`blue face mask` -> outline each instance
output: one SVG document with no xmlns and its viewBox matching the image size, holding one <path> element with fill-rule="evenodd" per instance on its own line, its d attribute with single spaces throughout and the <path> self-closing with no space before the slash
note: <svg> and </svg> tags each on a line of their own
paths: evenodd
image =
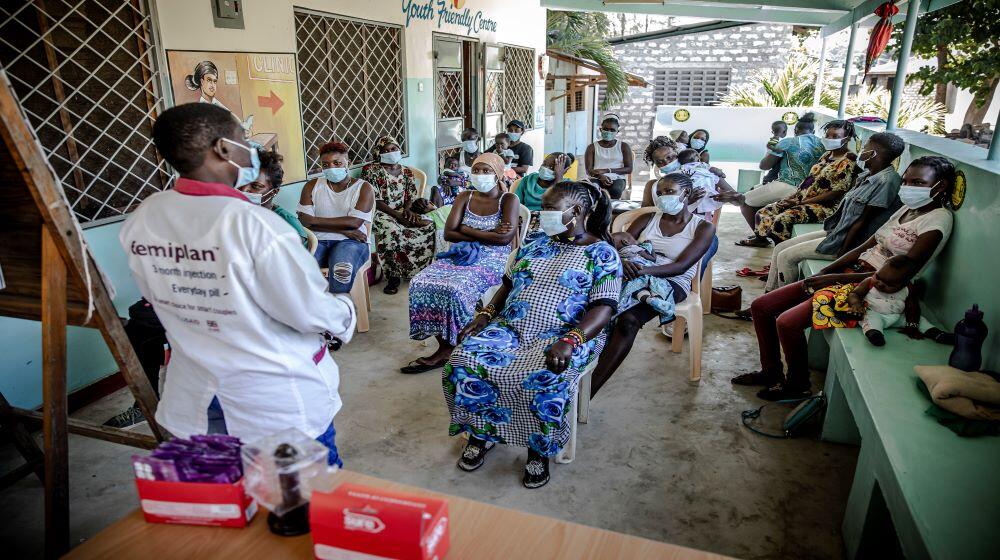
<svg viewBox="0 0 1000 560">
<path fill-rule="evenodd" d="M 242 167 L 229 159 L 229 163 L 236 167 L 239 171 L 234 187 L 239 188 L 248 184 L 256 180 L 260 173 L 260 162 L 257 150 L 225 138 L 223 140 L 250 152 L 251 167 Z"/>
<path fill-rule="evenodd" d="M 899 190 L 898 195 L 903 204 L 910 209 L 919 209 L 931 203 L 934 199 L 931 195 L 932 190 L 937 186 L 939 182 L 937 182 L 929 188 L 907 185 L 902 185 Z"/>
<path fill-rule="evenodd" d="M 516 142 L 520 141 L 522 134 L 523 133 L 513 132 L 508 132 L 509 137 L 512 142 Z"/>
<path fill-rule="evenodd" d="M 543 166 L 538 169 L 538 179 L 546 181 L 551 181 L 555 179 L 555 173 L 553 169 Z"/>
<path fill-rule="evenodd" d="M 676 159 L 668 164 L 659 168 L 661 173 L 665 175 L 676 171 L 680 169 L 681 165 L 679 161 Z"/>
<path fill-rule="evenodd" d="M 608 141 L 614 140 L 616 135 L 616 131 L 606 130 L 601 130 L 600 133 L 601 140 Z"/>
<path fill-rule="evenodd" d="M 347 168 L 343 167 L 334 167 L 332 168 L 324 168 L 323 171 L 324 178 L 328 181 L 334 183 L 338 183 L 344 180 L 348 174 Z"/>
<path fill-rule="evenodd" d="M 547 236 L 554 237 L 568 230 L 568 225 L 563 222 L 563 216 L 566 211 L 550 210 L 543 210 L 539 212 L 539 219 L 541 228 Z"/>
<path fill-rule="evenodd" d="M 479 149 L 478 141 L 474 140 L 468 140 L 463 142 L 464 148 L 465 151 L 471 154 L 476 153 Z"/>
<path fill-rule="evenodd" d="M 706 141 L 698 138 L 690 140 L 690 147 L 696 150 L 702 150 L 706 145 Z"/>
<path fill-rule="evenodd" d="M 677 215 L 684 207 L 684 203 L 682 200 L 680 195 L 660 195 L 657 199 L 657 207 L 663 212 L 670 215 Z"/>
<path fill-rule="evenodd" d="M 389 152 L 383 153 L 380 156 L 380 162 L 384 164 L 394 165 L 399 163 L 401 161 L 402 157 L 401 151 L 397 150 Z"/>
</svg>

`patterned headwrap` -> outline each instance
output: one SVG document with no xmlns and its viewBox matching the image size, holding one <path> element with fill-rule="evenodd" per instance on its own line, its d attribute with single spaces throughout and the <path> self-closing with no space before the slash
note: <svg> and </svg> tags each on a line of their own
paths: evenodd
<svg viewBox="0 0 1000 560">
<path fill-rule="evenodd" d="M 484 153 L 475 158 L 471 167 L 474 168 L 479 163 L 487 164 L 500 180 L 504 175 L 505 169 L 505 164 L 504 159 L 497 154 L 492 152 Z"/>
<path fill-rule="evenodd" d="M 400 147 L 400 143 L 393 137 L 389 135 L 385 135 L 376 139 L 374 146 L 375 155 L 376 157 L 380 154 L 383 147 L 389 144 L 395 144 Z"/>
</svg>

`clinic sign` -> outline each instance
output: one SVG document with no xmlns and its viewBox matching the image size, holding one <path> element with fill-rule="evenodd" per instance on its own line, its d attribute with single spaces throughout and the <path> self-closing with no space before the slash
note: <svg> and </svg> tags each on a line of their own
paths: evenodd
<svg viewBox="0 0 1000 560">
<path fill-rule="evenodd" d="M 406 27 L 410 28 L 411 20 L 421 20 L 436 21 L 439 29 L 446 25 L 457 25 L 465 28 L 467 36 L 482 31 L 496 32 L 497 28 L 496 21 L 485 16 L 483 11 L 479 10 L 474 13 L 468 8 L 463 8 L 467 0 L 428 0 L 424 1 L 410 0 L 401 0 L 401 8 L 406 17 Z"/>
</svg>

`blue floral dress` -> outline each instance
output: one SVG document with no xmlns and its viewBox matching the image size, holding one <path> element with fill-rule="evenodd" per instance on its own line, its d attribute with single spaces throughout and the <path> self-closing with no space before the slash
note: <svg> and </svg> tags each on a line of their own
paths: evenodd
<svg viewBox="0 0 1000 560">
<path fill-rule="evenodd" d="M 545 367 L 545 351 L 579 322 L 589 308 L 600 304 L 616 308 L 621 288 L 621 266 L 618 254 L 611 245 L 601 242 L 585 246 L 562 243 L 543 235 L 519 250 L 509 273 L 512 289 L 503 310 L 483 331 L 466 339 L 456 348 L 444 370 L 442 381 L 445 397 L 451 414 L 450 435 L 466 432 L 484 440 L 529 448 L 544 456 L 556 456 L 568 440 L 571 431 L 566 421 L 567 410 L 576 402 L 577 381 L 589 363 L 597 358 L 605 343 L 606 331 L 576 349 L 566 370 L 556 375 Z"/>
<path fill-rule="evenodd" d="M 500 284 L 512 248 L 511 244 L 501 246 L 476 243 L 478 258 L 475 264 L 462 266 L 446 259 L 439 259 L 416 275 L 411 281 L 409 291 L 410 339 L 421 340 L 438 335 L 455 346 L 460 330 L 472 319 L 476 304 L 490 287 Z M 502 198 L 499 211 L 491 216 L 479 216 L 466 207 L 462 221 L 463 225 L 484 231 L 493 231 L 500 222 L 502 213 Z"/>
</svg>

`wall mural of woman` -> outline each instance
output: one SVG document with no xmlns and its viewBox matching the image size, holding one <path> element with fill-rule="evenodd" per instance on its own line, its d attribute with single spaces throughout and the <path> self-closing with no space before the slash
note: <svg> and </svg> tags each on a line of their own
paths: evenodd
<svg viewBox="0 0 1000 560">
<path fill-rule="evenodd" d="M 193 71 L 184 78 L 185 86 L 191 91 L 200 91 L 199 102 L 211 103 L 225 109 L 230 112 L 244 130 L 245 137 L 249 139 L 252 135 L 252 130 L 254 115 L 250 115 L 243 121 L 216 97 L 218 90 L 218 85 L 220 73 L 216 64 L 209 60 L 203 60 L 196 65 Z"/>
</svg>

